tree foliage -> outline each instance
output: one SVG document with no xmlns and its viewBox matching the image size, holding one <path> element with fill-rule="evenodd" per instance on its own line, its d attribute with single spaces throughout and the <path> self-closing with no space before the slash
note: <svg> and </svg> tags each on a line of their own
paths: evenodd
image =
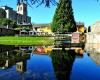
<svg viewBox="0 0 100 80">
<path fill-rule="evenodd" d="M 73 11 L 71 3 L 71 0 L 60 0 L 58 6 L 57 4 L 57 8 L 55 12 L 52 24 L 52 30 L 53 32 L 57 32 L 58 31 L 63 33 L 68 32 L 72 32 L 76 31 L 76 24 L 74 20 Z"/>
<path fill-rule="evenodd" d="M 12 20 L 5 18 L 0 18 L 0 25 L 5 26 L 9 25 L 13 27 L 14 29 L 17 25 L 16 22 Z"/>
<path fill-rule="evenodd" d="M 66 51 L 60 50 L 52 50 L 50 56 L 52 58 L 53 68 L 54 66 L 55 75 L 57 80 L 70 80 L 70 76 L 72 69 L 73 63 L 75 59 L 75 51 L 73 50 L 67 50 L 69 51 L 65 50 Z"/>
<path fill-rule="evenodd" d="M 5 10 L 4 10 L 0 8 L 0 18 L 5 18 L 6 17 L 6 13 Z"/>
<path fill-rule="evenodd" d="M 58 0 L 22 0 L 20 1 L 24 1 L 30 6 L 35 4 L 38 3 L 38 6 L 42 4 L 43 4 L 47 7 L 49 7 L 51 5 L 49 4 L 56 5 Z M 94 0 L 98 2 L 100 0 Z M 17 2 L 19 1 L 21 0 L 17 0 Z M 4 1 L 2 0 L 0 0 L 0 1 Z"/>
<path fill-rule="evenodd" d="M 50 5 L 50 4 L 55 5 L 58 3 L 56 2 L 61 0 L 21 0 L 22 1 L 26 1 L 27 4 L 32 5 L 38 3 L 38 6 L 42 4 L 43 4 L 47 7 L 51 6 Z M 98 2 L 100 0 L 94 0 Z M 20 0 L 18 0 L 16 0 L 18 1 Z M 66 1 L 67 0 L 65 0 L 65 1 Z"/>
<path fill-rule="evenodd" d="M 57 4 L 56 0 L 17 0 L 17 3 L 21 1 L 22 3 L 24 1 L 25 2 L 30 6 L 36 4 L 38 4 L 37 7 L 42 4 L 43 4 L 47 7 L 49 7 L 51 3 L 53 5 Z"/>
</svg>

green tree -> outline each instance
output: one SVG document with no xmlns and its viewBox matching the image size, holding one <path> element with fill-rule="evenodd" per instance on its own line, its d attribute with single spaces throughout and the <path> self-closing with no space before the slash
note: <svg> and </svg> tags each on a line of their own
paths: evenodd
<svg viewBox="0 0 100 80">
<path fill-rule="evenodd" d="M 32 5 L 38 3 L 38 5 L 44 4 L 46 7 L 49 7 L 51 3 L 52 4 L 54 5 L 58 3 L 56 2 L 61 0 L 21 0 L 22 1 L 26 1 L 27 3 L 27 4 Z M 100 0 L 94 0 L 98 2 Z M 16 0 L 19 1 L 20 1 L 20 0 Z M 66 1 L 67 0 L 65 0 L 65 1 Z M 29 3 L 30 3 L 31 4 L 29 4 Z"/>
<path fill-rule="evenodd" d="M 22 0 L 20 1 L 25 1 L 28 5 L 32 5 L 38 3 L 38 6 L 42 4 L 43 4 L 47 7 L 51 6 L 49 5 L 51 4 L 56 5 L 58 0 Z M 98 2 L 100 0 L 94 0 Z M 17 2 L 19 1 L 21 0 L 17 0 Z M 0 1 L 4 1 L 2 0 L 0 0 Z M 60 1 L 61 0 L 59 0 L 59 1 Z"/>
<path fill-rule="evenodd" d="M 5 10 L 4 10 L 0 8 L 0 18 L 5 18 L 6 17 L 6 13 Z"/>
<path fill-rule="evenodd" d="M 63 33 L 68 32 L 72 32 L 76 31 L 76 24 L 74 19 L 72 6 L 71 3 L 72 3 L 71 0 L 60 0 L 58 6 L 57 4 L 57 8 L 53 19 L 52 26 L 52 30 L 53 32 L 57 32 L 58 31 Z"/>
<path fill-rule="evenodd" d="M 5 18 L 0 18 L 0 25 L 5 26 L 10 25 L 8 26 L 12 26 L 12 28 L 16 28 L 17 26 L 16 22 L 12 20 Z"/>
<path fill-rule="evenodd" d="M 69 51 L 65 50 L 66 51 L 60 50 L 52 50 L 50 56 L 52 60 L 52 63 L 53 65 L 56 78 L 56 80 L 70 80 L 70 76 L 72 69 L 73 63 L 75 59 L 75 51 L 73 50 L 67 50 Z"/>
<path fill-rule="evenodd" d="M 29 6 L 33 5 L 37 3 L 38 5 L 37 6 L 41 5 L 42 4 L 43 4 L 47 7 L 49 7 L 51 3 L 53 5 L 57 4 L 56 0 L 17 0 L 17 2 L 23 2 L 23 1 L 27 3 Z"/>
</svg>

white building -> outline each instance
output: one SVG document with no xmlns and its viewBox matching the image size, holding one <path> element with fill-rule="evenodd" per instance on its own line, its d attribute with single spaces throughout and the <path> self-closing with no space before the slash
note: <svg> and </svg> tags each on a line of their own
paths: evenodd
<svg viewBox="0 0 100 80">
<path fill-rule="evenodd" d="M 90 32 L 86 34 L 86 43 L 85 47 L 86 51 L 93 51 L 91 52 L 95 51 L 100 53 L 100 21 L 98 21 L 92 25 L 91 26 L 91 32 Z"/>
<path fill-rule="evenodd" d="M 98 21 L 94 23 L 91 27 L 91 32 L 94 33 L 98 34 L 96 33 L 100 34 L 100 21 Z"/>
<path fill-rule="evenodd" d="M 14 9 L 7 6 L 4 6 L 0 7 L 0 9 L 1 7 L 4 11 L 5 9 L 6 17 L 3 18 L 7 18 L 13 20 L 17 22 L 17 24 L 25 24 L 23 23 L 28 24 L 32 23 L 31 22 L 31 16 L 30 18 L 27 14 L 27 5 L 24 1 L 20 0 L 19 0 L 17 4 L 17 11 L 13 10 Z"/>
</svg>

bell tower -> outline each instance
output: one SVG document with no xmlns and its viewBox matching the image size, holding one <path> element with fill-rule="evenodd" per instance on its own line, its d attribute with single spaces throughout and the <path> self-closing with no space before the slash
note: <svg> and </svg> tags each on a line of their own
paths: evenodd
<svg viewBox="0 0 100 80">
<path fill-rule="evenodd" d="M 25 1 L 21 0 L 17 0 L 17 13 L 22 14 L 22 15 L 27 16 L 27 5 Z"/>
</svg>

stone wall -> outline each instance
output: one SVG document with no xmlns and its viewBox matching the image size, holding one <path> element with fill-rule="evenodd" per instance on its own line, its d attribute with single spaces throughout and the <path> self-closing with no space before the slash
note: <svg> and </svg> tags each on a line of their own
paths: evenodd
<svg viewBox="0 0 100 80">
<path fill-rule="evenodd" d="M 0 11 L 5 11 L 6 15 L 5 13 L 5 19 L 6 18 L 16 21 L 18 25 L 19 24 L 26 23 L 26 24 L 31 23 L 31 16 L 30 18 L 27 14 L 25 15 L 26 12 L 22 10 L 21 9 L 20 13 L 15 11 L 14 9 L 13 11 L 13 8 L 6 6 L 2 6 L 1 8 L 0 6 Z M 1 15 L 4 15 L 4 14 L 0 12 L 0 18 L 1 17 L 3 17 Z M 21 13 L 20 15 L 21 11 L 25 12 L 22 14 Z"/>
<path fill-rule="evenodd" d="M 10 29 L 0 28 L 0 36 L 14 36 L 15 34 L 14 30 Z"/>
<path fill-rule="evenodd" d="M 94 54 L 90 54 L 91 59 L 95 61 L 97 65 L 98 64 L 100 67 L 100 54 L 98 53 L 92 53 Z"/>
<path fill-rule="evenodd" d="M 86 39 L 85 50 L 90 53 L 100 53 L 100 34 L 96 33 L 87 33 L 86 35 Z"/>
<path fill-rule="evenodd" d="M 100 34 L 96 33 L 87 33 L 86 36 L 86 43 L 100 43 Z"/>
<path fill-rule="evenodd" d="M 98 21 L 92 25 L 91 28 L 91 32 L 94 33 L 99 33 L 100 35 L 100 21 Z"/>
</svg>

